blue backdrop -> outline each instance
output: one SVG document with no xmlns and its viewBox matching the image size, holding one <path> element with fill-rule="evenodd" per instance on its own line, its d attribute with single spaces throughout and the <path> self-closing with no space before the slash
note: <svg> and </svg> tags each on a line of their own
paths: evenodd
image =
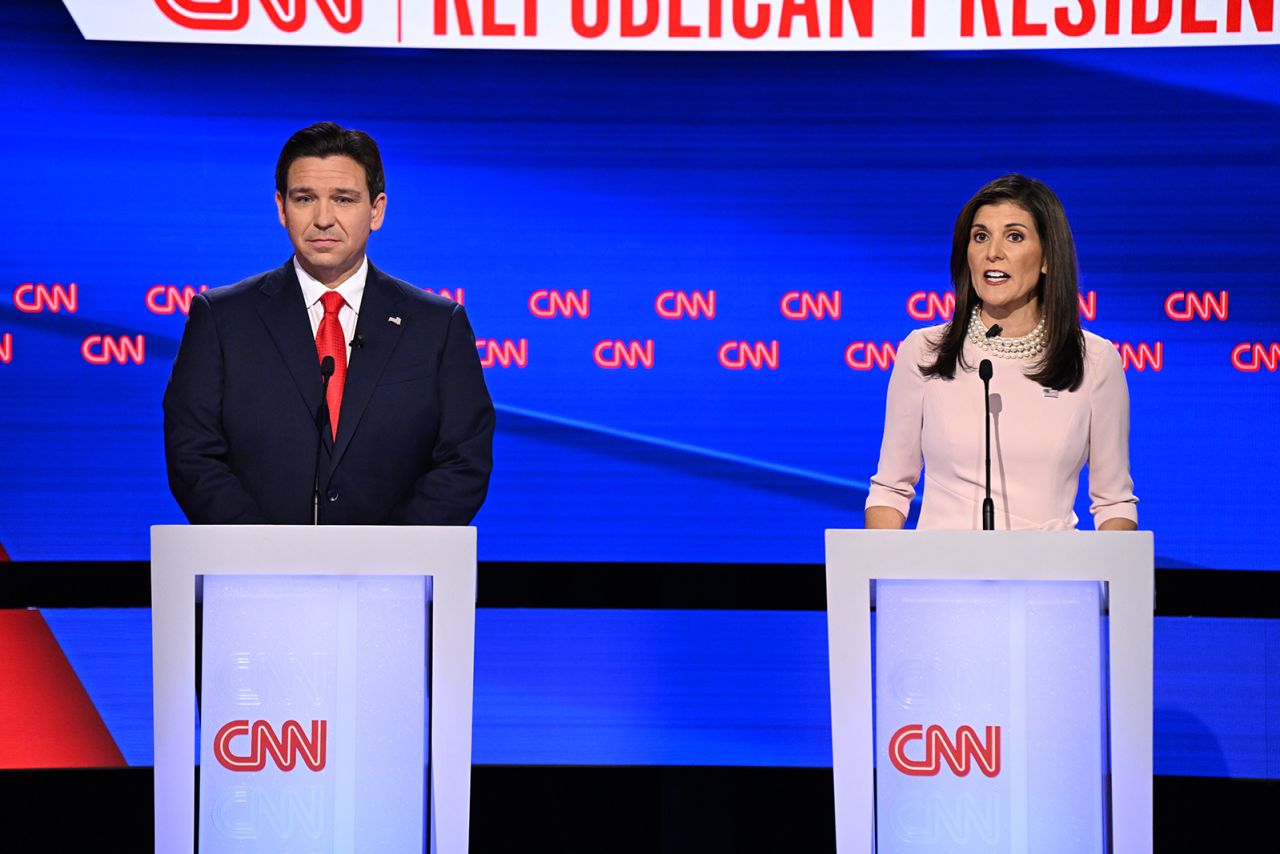
<svg viewBox="0 0 1280 854">
<path fill-rule="evenodd" d="M 274 217 L 272 170 L 281 143 L 294 129 L 324 117 L 371 131 L 384 147 L 390 200 L 386 227 L 370 243 L 374 263 L 423 287 L 459 289 L 480 338 L 524 343 L 525 366 L 495 364 L 486 374 L 500 411 L 493 490 L 480 518 L 482 559 L 820 562 L 823 528 L 856 526 L 878 452 L 887 370 L 851 370 L 844 355 L 851 342 L 895 343 L 920 324 L 906 309 L 912 293 L 946 293 L 949 231 L 957 208 L 988 178 L 1013 169 L 1046 179 L 1063 197 L 1076 232 L 1093 331 L 1159 357 L 1131 367 L 1133 469 L 1143 526 L 1155 531 L 1160 566 L 1280 569 L 1273 526 L 1280 455 L 1269 438 L 1280 411 L 1274 362 L 1249 373 L 1232 366 L 1233 348 L 1280 340 L 1274 247 L 1280 245 L 1279 48 L 819 55 L 392 51 L 84 43 L 58 4 L 23 3 L 0 12 L 0 118 L 10 133 L 6 243 L 0 251 L 0 541 L 15 559 L 145 559 L 149 524 L 181 521 L 164 483 L 159 403 L 184 316 L 151 311 L 145 296 L 154 285 L 219 286 L 281 263 L 291 250 Z M 655 298 L 664 290 L 716 291 L 716 318 L 668 320 L 655 313 Z M 145 337 L 145 362 L 90 364 L 81 350 L 90 335 Z M 652 341 L 653 367 L 601 369 L 591 356 L 599 340 Z M 777 368 L 726 370 L 716 357 L 724 341 L 777 342 Z M 790 291 L 841 293 L 841 318 L 788 320 L 779 302 Z M 1228 294 L 1226 318 L 1171 320 L 1165 299 L 1178 292 Z M 534 317 L 529 297 L 538 290 L 590 291 L 588 317 Z M 74 283 L 77 303 L 54 312 L 35 286 Z"/>
<path fill-rule="evenodd" d="M 389 178 L 389 220 L 370 246 L 378 265 L 421 286 L 461 293 L 479 337 L 523 351 L 523 367 L 496 362 L 486 373 L 500 412 L 493 490 L 478 523 L 482 559 L 820 562 L 823 528 L 857 526 L 879 444 L 887 370 L 852 370 L 844 358 L 851 343 L 892 344 L 928 320 L 909 313 L 947 290 L 948 239 L 955 211 L 987 179 L 1013 169 L 1046 179 L 1064 199 L 1078 239 L 1089 328 L 1154 359 L 1130 359 L 1133 469 L 1143 527 L 1155 530 L 1159 565 L 1279 570 L 1276 429 L 1280 406 L 1272 347 L 1280 337 L 1275 248 L 1280 242 L 1280 48 L 833 55 L 379 51 L 84 43 L 57 0 L 15 0 L 0 6 L 0 119 L 8 133 L 0 291 L 0 541 L 15 560 L 146 559 L 149 525 L 182 521 L 164 483 L 159 402 L 184 320 L 165 290 L 226 284 L 285 261 L 290 248 L 274 217 L 272 167 L 291 131 L 324 117 L 368 130 L 381 141 Z M 821 765 L 830 761 L 823 615 L 810 613 L 486 610 L 477 622 L 476 762 Z M 1275 716 L 1277 621 L 1165 619 L 1156 622 L 1156 772 L 1275 778 L 1278 742 L 1257 737 Z M 47 619 L 130 764 L 151 761 L 147 611 L 46 611 Z M 717 292 L 715 319 L 662 319 L 654 300 L 664 291 Z M 726 370 L 716 355 L 725 341 L 777 342 L 777 368 Z M 788 292 L 841 293 L 841 318 L 788 320 L 779 303 Z M 591 356 L 598 341 L 653 342 L 652 368 L 600 368 Z M 537 291 L 590 292 L 589 316 L 537 318 L 528 303 Z M 144 358 L 117 363 L 95 335 L 144 345 Z"/>
</svg>

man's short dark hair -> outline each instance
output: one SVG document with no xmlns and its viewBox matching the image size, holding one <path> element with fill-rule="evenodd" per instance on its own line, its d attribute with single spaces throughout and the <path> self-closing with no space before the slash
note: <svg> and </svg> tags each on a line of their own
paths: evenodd
<svg viewBox="0 0 1280 854">
<path fill-rule="evenodd" d="M 315 157 L 348 156 L 362 166 L 365 172 L 371 203 L 385 191 L 385 178 L 379 150 L 373 138 L 363 131 L 344 128 L 333 122 L 320 122 L 295 132 L 282 148 L 276 167 L 276 189 L 283 197 L 287 192 L 288 173 L 293 161 L 305 157 Z"/>
</svg>

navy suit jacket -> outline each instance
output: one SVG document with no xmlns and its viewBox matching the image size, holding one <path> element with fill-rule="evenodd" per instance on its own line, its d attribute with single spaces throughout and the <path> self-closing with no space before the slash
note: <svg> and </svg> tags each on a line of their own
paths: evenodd
<svg viewBox="0 0 1280 854">
<path fill-rule="evenodd" d="M 164 397 L 164 432 L 170 490 L 193 524 L 310 524 L 317 445 L 320 441 L 320 513 L 325 524 L 466 525 L 485 499 L 491 470 L 495 415 L 464 309 L 450 300 L 425 293 L 370 266 L 355 330 L 363 344 L 352 350 L 335 440 L 327 427 L 319 439 L 316 420 L 323 393 L 318 354 L 292 260 L 275 270 L 194 296 L 179 350 Z"/>
</svg>

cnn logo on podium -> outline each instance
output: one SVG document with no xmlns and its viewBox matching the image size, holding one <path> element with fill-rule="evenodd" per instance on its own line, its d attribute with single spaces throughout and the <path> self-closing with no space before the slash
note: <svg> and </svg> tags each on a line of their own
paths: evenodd
<svg viewBox="0 0 1280 854">
<path fill-rule="evenodd" d="M 979 739 L 975 730 L 969 726 L 957 727 L 955 739 L 951 739 L 944 728 L 938 725 L 923 726 L 917 723 L 901 727 L 893 733 L 888 746 L 889 759 L 896 769 L 909 776 L 938 776 L 944 760 L 956 776 L 963 777 L 969 775 L 972 765 L 976 765 L 983 775 L 993 779 L 1001 772 L 1001 726 L 985 726 L 985 743 Z M 912 758 L 907 755 L 906 746 L 913 741 L 924 741 L 924 753 L 922 758 Z"/>
<path fill-rule="evenodd" d="M 213 742 L 214 756 L 221 765 L 231 771 L 252 772 L 264 770 L 268 755 L 281 771 L 293 771 L 300 757 L 307 768 L 317 772 L 324 769 L 327 759 L 327 720 L 312 720 L 309 738 L 299 721 L 285 720 L 278 734 L 268 722 L 260 720 L 251 722 L 246 719 L 230 721 L 217 732 Z M 237 752 L 232 741 L 247 735 L 249 749 L 247 753 Z"/>
</svg>

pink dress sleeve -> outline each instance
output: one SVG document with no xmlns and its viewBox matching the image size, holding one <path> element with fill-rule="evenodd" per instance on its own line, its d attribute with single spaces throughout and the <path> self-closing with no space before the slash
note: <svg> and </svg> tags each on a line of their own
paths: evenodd
<svg viewBox="0 0 1280 854">
<path fill-rule="evenodd" d="M 1089 341 L 1088 368 L 1092 385 L 1089 428 L 1089 489 L 1095 529 L 1110 518 L 1125 518 L 1137 523 L 1137 502 L 1129 467 L 1129 397 L 1121 359 L 1114 346 L 1102 338 Z"/>
<path fill-rule="evenodd" d="M 922 443 L 924 378 L 919 369 L 923 354 L 923 331 L 917 330 L 910 333 L 899 347 L 887 390 L 885 422 L 878 467 L 870 482 L 866 507 L 883 506 L 892 508 L 907 516 L 923 468 Z"/>
</svg>

